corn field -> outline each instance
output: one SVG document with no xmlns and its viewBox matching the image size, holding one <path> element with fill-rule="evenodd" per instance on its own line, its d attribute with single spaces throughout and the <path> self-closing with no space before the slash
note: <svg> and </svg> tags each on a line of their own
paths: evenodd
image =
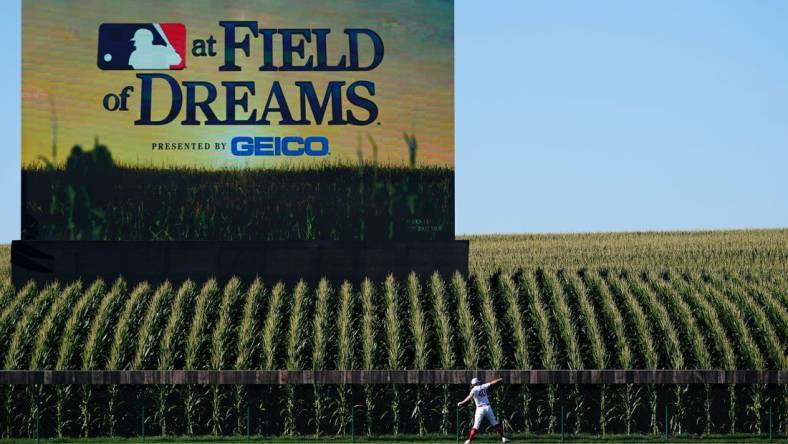
<svg viewBox="0 0 788 444">
<path fill-rule="evenodd" d="M 607 248 L 583 250 L 583 242 L 597 243 L 604 235 L 575 235 L 563 265 L 555 261 L 568 236 L 512 242 L 521 249 L 495 255 L 482 238 L 472 238 L 471 275 L 389 277 L 383 281 L 282 283 L 240 280 L 129 285 L 124 282 L 77 282 L 12 288 L 6 279 L 0 289 L 0 361 L 4 369 L 295 369 L 318 370 L 349 369 L 788 369 L 788 280 L 788 230 L 689 234 L 674 257 L 669 257 L 660 233 L 647 242 L 635 234 L 611 235 Z M 468 393 L 463 385 L 240 386 L 4 386 L 0 395 L 0 434 L 5 437 L 34 437 L 36 418 L 44 418 L 42 436 L 136 436 L 142 419 L 148 435 L 230 435 L 242 433 L 247 423 L 260 435 L 340 436 L 349 434 L 351 413 L 357 434 L 453 434 L 454 404 Z M 672 434 L 764 433 L 771 407 L 776 433 L 788 432 L 788 387 L 755 385 L 622 385 L 505 386 L 492 392 L 497 415 L 511 432 L 556 433 L 561 426 L 571 434 L 658 434 L 667 427 Z M 545 249 L 545 266 L 538 265 L 534 243 Z M 644 256 L 629 265 L 621 264 L 638 248 Z M 686 252 L 697 259 L 698 266 L 689 265 Z M 667 425 L 661 408 L 671 406 Z M 726 240 L 717 246 L 708 238 Z"/>
<path fill-rule="evenodd" d="M 541 234 L 479 235 L 460 237 L 470 240 L 470 266 L 472 274 L 483 275 L 502 269 L 511 273 L 520 268 L 536 268 L 541 267 L 553 269 L 572 268 L 627 268 L 641 270 L 660 270 L 666 267 L 686 269 L 725 269 L 745 270 L 752 273 L 777 272 L 785 273 L 788 268 L 788 229 L 763 229 L 759 230 L 641 232 L 606 233 Z"/>
</svg>

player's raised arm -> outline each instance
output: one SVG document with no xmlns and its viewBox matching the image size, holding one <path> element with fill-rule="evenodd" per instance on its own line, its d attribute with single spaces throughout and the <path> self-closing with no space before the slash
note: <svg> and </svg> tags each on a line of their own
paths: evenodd
<svg viewBox="0 0 788 444">
<path fill-rule="evenodd" d="M 502 382 L 502 378 L 498 378 L 498 379 L 493 380 L 488 383 L 490 385 L 488 386 L 493 386 L 501 382 Z"/>
<path fill-rule="evenodd" d="M 461 401 L 457 403 L 457 405 L 458 407 L 463 405 L 472 399 L 472 393 L 469 393 L 467 397 Z"/>
</svg>

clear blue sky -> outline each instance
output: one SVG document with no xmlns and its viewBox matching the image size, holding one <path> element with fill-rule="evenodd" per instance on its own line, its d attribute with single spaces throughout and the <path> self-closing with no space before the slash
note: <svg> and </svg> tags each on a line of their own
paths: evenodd
<svg viewBox="0 0 788 444">
<path fill-rule="evenodd" d="M 456 69 L 457 233 L 649 230 L 770 227 L 788 227 L 788 1 L 545 1 L 456 1 Z M 0 215 L 0 243 L 19 238 L 19 165 L 20 15 L 18 2 L 6 1 L 0 23 L 4 32 L 0 52 L 7 60 L 0 70 L 0 130 L 5 136 L 0 162 Z"/>
</svg>

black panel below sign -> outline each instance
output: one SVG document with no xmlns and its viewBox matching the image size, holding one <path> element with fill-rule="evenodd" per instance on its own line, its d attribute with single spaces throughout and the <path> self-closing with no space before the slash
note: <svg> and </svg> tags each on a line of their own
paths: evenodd
<svg viewBox="0 0 788 444">
<path fill-rule="evenodd" d="M 234 276 L 248 281 L 260 276 L 267 284 L 279 281 L 290 283 L 300 280 L 315 281 L 325 277 L 335 282 L 345 280 L 357 282 L 366 277 L 377 280 L 385 278 L 390 273 L 403 279 L 411 270 L 425 277 L 437 271 L 447 277 L 456 271 L 465 275 L 468 271 L 468 240 L 446 241 L 370 242 L 342 241 L 246 241 L 242 242 L 220 241 L 13 241 L 12 246 L 12 279 L 17 289 L 31 280 L 41 283 L 55 281 L 68 282 L 80 279 L 86 283 L 100 277 L 109 283 L 121 276 L 131 284 L 143 281 L 156 283 L 168 280 L 176 284 L 190 278 L 198 282 L 215 277 L 222 282 Z"/>
</svg>

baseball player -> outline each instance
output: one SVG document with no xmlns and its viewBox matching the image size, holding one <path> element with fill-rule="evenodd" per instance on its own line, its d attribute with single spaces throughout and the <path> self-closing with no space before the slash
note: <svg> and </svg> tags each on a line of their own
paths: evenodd
<svg viewBox="0 0 788 444">
<path fill-rule="evenodd" d="M 135 48 L 131 54 L 128 63 L 135 69 L 168 69 L 172 65 L 179 65 L 182 61 L 181 57 L 172 46 L 158 24 L 155 24 L 157 30 L 164 40 L 166 45 L 153 45 L 154 35 L 150 30 L 145 28 L 138 29 L 132 38 Z"/>
<path fill-rule="evenodd" d="M 473 426 L 470 431 L 468 438 L 464 444 L 470 444 L 473 440 L 485 416 L 499 434 L 503 443 L 511 442 L 504 435 L 502 426 L 497 420 L 491 407 L 487 392 L 488 388 L 501 382 L 503 379 L 496 379 L 487 383 L 482 384 L 478 378 L 473 378 L 471 381 L 472 389 L 467 397 L 457 404 L 458 408 L 468 402 L 471 398 L 474 400 L 476 407 Z"/>
</svg>

